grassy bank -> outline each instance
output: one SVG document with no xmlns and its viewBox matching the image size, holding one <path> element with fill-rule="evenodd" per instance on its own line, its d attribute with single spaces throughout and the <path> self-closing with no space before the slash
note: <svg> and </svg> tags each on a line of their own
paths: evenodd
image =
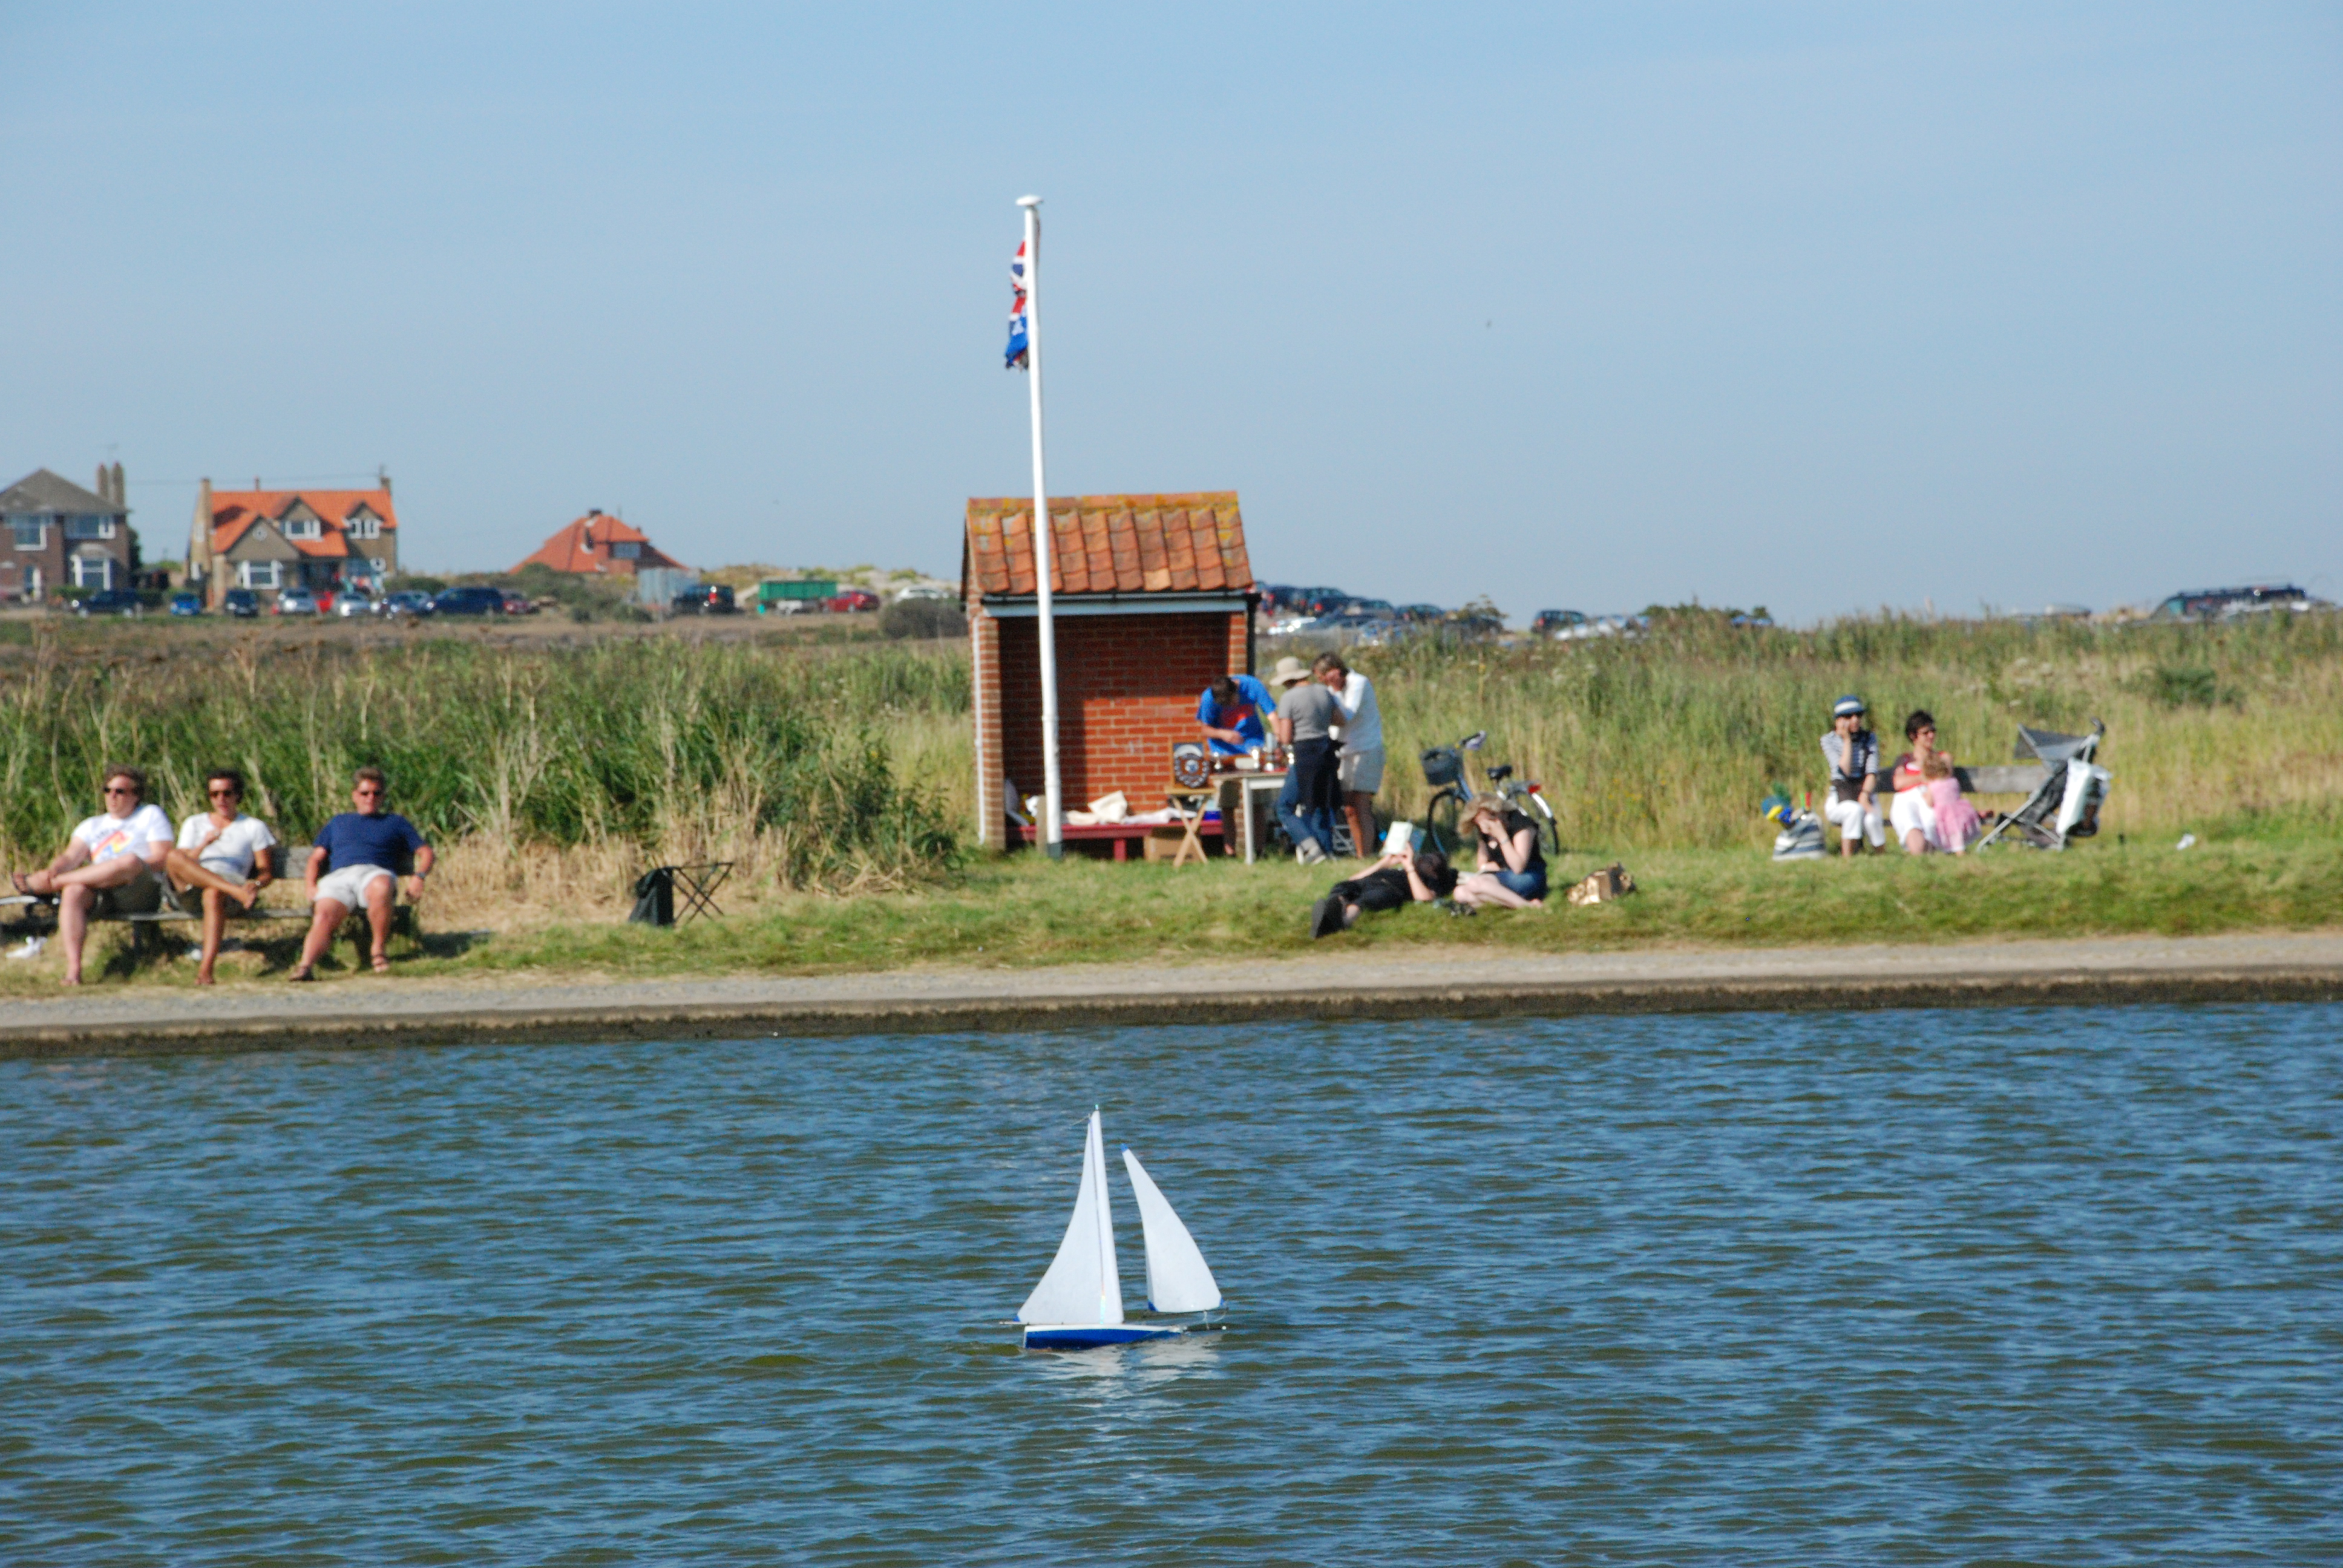
<svg viewBox="0 0 2343 1568">
<path fill-rule="evenodd" d="M 1659 946 L 1775 946 L 2322 929 L 2343 909 L 2343 847 L 2324 841 L 2218 844 L 2181 852 L 2136 840 L 2081 854 L 1775 864 L 1737 850 L 1666 850 L 1627 857 L 1644 890 L 1616 906 L 1453 917 L 1425 906 L 1366 920 L 1355 932 L 1312 945 L 1303 914 L 1332 877 L 1287 863 L 1190 868 L 987 859 L 910 892 L 856 898 L 789 895 L 667 931 L 573 919 L 468 937 L 433 910 L 421 944 L 400 939 L 392 949 L 397 974 L 419 977 L 616 979 L 699 974 L 811 974 L 943 965 L 1011 969 L 1069 963 L 1273 957 L 1312 950 L 1440 950 L 1561 952 Z M 296 933 L 284 930 L 263 949 L 223 959 L 225 982 L 277 983 L 294 959 Z M 98 965 L 108 979 L 189 985 L 194 966 L 180 957 L 136 964 L 118 946 Z M 0 969 L 0 994 L 43 994 L 55 986 L 55 957 Z M 341 949 L 333 978 L 372 986 Z M 1572 856 L 1562 869 L 1583 872 L 1598 858 Z"/>
<path fill-rule="evenodd" d="M 498 641 L 492 633 L 342 637 L 343 628 L 239 629 L 13 626 L 0 641 L 0 834 L 15 864 L 45 856 L 92 804 L 105 760 L 141 763 L 174 817 L 198 809 L 202 770 L 220 760 L 244 768 L 282 836 L 297 842 L 342 803 L 348 768 L 371 759 L 390 768 L 398 801 L 447 851 L 426 918 L 431 931 L 486 933 L 400 952 L 403 970 L 764 970 L 1276 951 L 1301 946 L 1298 910 L 1332 879 L 1282 866 L 1197 869 L 1002 862 L 970 855 L 968 665 L 957 644 L 811 645 L 803 638 L 614 627 L 558 642 Z M 1381 690 L 1393 756 L 1384 801 L 1404 811 L 1422 804 L 1415 750 L 1485 727 L 1489 752 L 1546 781 L 1573 869 L 1625 859 L 1647 891 L 1619 910 L 1457 921 L 1413 912 L 1356 940 L 1371 943 L 1793 942 L 2004 934 L 2225 930 L 2328 924 L 2343 913 L 2343 617 L 2267 618 L 2224 627 L 2015 626 L 1863 619 L 1802 633 L 1732 628 L 1695 614 L 1634 642 L 1406 648 L 1358 655 Z M 2008 849 L 1975 861 L 1774 867 L 1755 803 L 1774 785 L 1814 786 L 1824 713 L 1845 689 L 1864 691 L 1887 727 L 1909 706 L 1930 707 L 1957 757 L 2002 760 L 2019 721 L 2074 729 L 2103 717 L 2116 787 L 2101 839 L 2061 858 Z M 707 857 L 738 861 L 725 923 L 662 934 L 617 927 L 632 876 L 648 863 Z M 33 963 L 0 970 L 0 990 L 36 984 Z"/>
</svg>

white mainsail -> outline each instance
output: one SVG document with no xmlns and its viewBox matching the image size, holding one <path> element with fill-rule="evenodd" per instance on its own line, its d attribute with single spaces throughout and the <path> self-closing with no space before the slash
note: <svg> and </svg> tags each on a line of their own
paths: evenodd
<svg viewBox="0 0 2343 1568">
<path fill-rule="evenodd" d="M 1089 1120 L 1081 1181 L 1070 1223 L 1051 1267 L 1016 1315 L 1024 1324 L 1118 1325 L 1125 1321 L 1115 1254 L 1103 1156 L 1101 1120 L 1096 1109 Z"/>
<path fill-rule="evenodd" d="M 1222 1304 L 1221 1292 L 1193 1238 L 1131 1151 L 1125 1147 L 1122 1156 L 1142 1221 L 1150 1307 L 1161 1312 L 1207 1312 Z"/>
</svg>

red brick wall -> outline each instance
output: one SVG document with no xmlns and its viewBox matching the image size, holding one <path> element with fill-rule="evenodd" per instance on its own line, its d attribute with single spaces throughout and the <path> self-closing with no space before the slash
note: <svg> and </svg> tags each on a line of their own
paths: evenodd
<svg viewBox="0 0 2343 1568">
<path fill-rule="evenodd" d="M 1194 716 L 1201 693 L 1216 677 L 1250 670 L 1249 625 L 1244 613 L 1212 612 L 1062 617 L 1056 618 L 1061 780 L 1065 808 L 1078 810 L 1092 799 L 1120 789 L 1137 812 L 1159 809 L 1170 777 L 1170 748 L 1177 741 L 1201 739 Z M 1044 788 L 1036 620 L 980 616 L 973 626 L 980 824 L 986 842 L 997 838 L 1002 772 L 1025 795 L 1039 795 Z"/>
</svg>

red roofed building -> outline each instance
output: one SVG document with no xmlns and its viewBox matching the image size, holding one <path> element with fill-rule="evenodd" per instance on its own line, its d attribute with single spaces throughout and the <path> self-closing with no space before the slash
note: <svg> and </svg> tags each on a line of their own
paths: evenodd
<svg viewBox="0 0 2343 1568">
<path fill-rule="evenodd" d="M 208 478 L 202 480 L 189 541 L 187 571 L 213 609 L 232 587 L 270 591 L 295 587 L 316 590 L 354 587 L 376 588 L 398 568 L 396 515 L 387 475 L 377 488 L 358 490 L 273 489 L 215 490 Z"/>
<path fill-rule="evenodd" d="M 1063 799 L 1069 809 L 1119 789 L 1138 813 L 1161 808 L 1171 779 L 1171 747 L 1202 739 L 1196 711 L 1204 689 L 1222 675 L 1252 672 L 1253 608 L 1258 602 L 1235 492 L 1051 498 L 1051 536 Z M 1030 497 L 970 500 L 966 508 L 962 588 L 970 623 L 980 841 L 1002 844 L 1011 795 L 1041 793 L 1044 779 L 1032 506 Z"/>
<path fill-rule="evenodd" d="M 595 509 L 552 535 L 540 548 L 514 568 L 516 571 L 534 562 L 557 571 L 581 574 L 634 574 L 645 568 L 682 568 L 682 564 L 652 547 L 645 534 L 615 518 Z"/>
</svg>

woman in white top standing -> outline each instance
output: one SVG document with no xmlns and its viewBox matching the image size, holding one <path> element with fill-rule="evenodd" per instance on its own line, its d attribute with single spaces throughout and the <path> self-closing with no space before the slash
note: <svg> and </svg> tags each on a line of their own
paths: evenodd
<svg viewBox="0 0 2343 1568">
<path fill-rule="evenodd" d="M 1342 807 L 1348 818 L 1358 859 L 1370 857 L 1375 822 L 1373 801 L 1379 789 L 1384 768 L 1384 741 L 1376 696 L 1369 678 L 1349 668 L 1339 654 L 1329 652 L 1315 659 L 1312 674 L 1333 692 L 1341 710 L 1342 721 L 1338 737 L 1343 746 L 1336 763 Z"/>
<path fill-rule="evenodd" d="M 234 769 L 216 769 L 205 779 L 209 811 L 190 816 L 181 825 L 176 844 L 166 855 L 166 865 L 174 885 L 182 892 L 196 888 L 202 890 L 202 942 L 197 983 L 215 984 L 214 969 L 223 939 L 227 900 L 233 898 L 247 911 L 256 904 L 261 889 L 276 879 L 272 851 L 278 842 L 266 824 L 242 811 L 246 782 Z"/>
<path fill-rule="evenodd" d="M 29 873 L 11 873 L 17 893 L 57 899 L 59 934 L 65 949 L 65 985 L 80 985 L 88 920 L 94 913 L 152 913 L 160 907 L 163 885 L 157 872 L 172 845 L 169 819 L 160 809 L 145 802 L 146 775 L 138 769 L 112 764 L 102 776 L 106 811 L 77 824 L 66 847 L 45 867 Z"/>
</svg>

